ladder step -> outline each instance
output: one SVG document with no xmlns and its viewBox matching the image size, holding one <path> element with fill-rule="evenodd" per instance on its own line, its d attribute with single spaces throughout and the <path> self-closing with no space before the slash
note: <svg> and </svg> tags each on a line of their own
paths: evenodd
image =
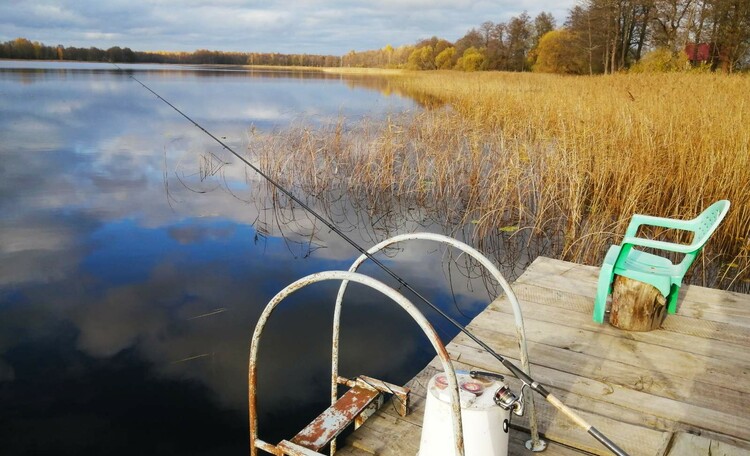
<svg viewBox="0 0 750 456">
<path fill-rule="evenodd" d="M 318 451 L 326 445 L 341 432 L 370 404 L 381 394 L 377 391 L 366 388 L 355 386 L 350 389 L 333 405 L 327 409 L 294 437 L 290 442 L 314 451 Z"/>
<path fill-rule="evenodd" d="M 282 440 L 277 447 L 283 451 L 285 455 L 296 456 L 321 456 L 321 453 L 316 452 L 302 446 L 298 445 L 286 440 Z"/>
</svg>

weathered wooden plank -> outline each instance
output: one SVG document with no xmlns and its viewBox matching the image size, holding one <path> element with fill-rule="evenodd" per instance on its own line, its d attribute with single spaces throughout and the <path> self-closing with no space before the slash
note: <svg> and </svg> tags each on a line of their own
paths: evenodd
<svg viewBox="0 0 750 456">
<path fill-rule="evenodd" d="M 537 320 L 568 327 L 582 329 L 615 337 L 628 339 L 704 356 L 723 359 L 732 362 L 737 361 L 750 364 L 750 351 L 744 349 L 750 344 L 750 331 L 741 331 L 737 328 L 727 336 L 717 325 L 685 318 L 674 318 L 670 315 L 667 320 L 676 322 L 670 330 L 665 329 L 643 333 L 622 331 L 609 325 L 603 325 L 593 322 L 589 314 L 567 309 L 569 306 L 552 306 L 531 301 L 523 289 L 518 294 L 523 310 L 524 321 L 533 325 L 532 321 Z M 499 312 L 505 314 L 512 314 L 512 308 L 504 296 L 492 303 L 483 313 Z M 687 320 L 705 324 L 697 324 L 685 329 L 684 324 Z M 483 317 L 475 319 L 476 325 L 482 325 Z"/>
<path fill-rule="evenodd" d="M 697 456 L 747 456 L 750 452 L 746 449 L 740 448 L 723 442 L 692 434 L 684 433 L 677 433 L 672 446 L 667 456 L 682 456 L 686 455 Z"/>
<path fill-rule="evenodd" d="M 591 316 L 593 309 L 593 300 L 579 294 L 549 288 L 542 286 L 515 283 L 512 287 L 521 303 L 524 318 L 536 318 L 531 315 L 536 304 L 542 304 L 556 309 L 544 309 L 554 315 L 561 309 L 581 313 L 585 318 L 576 318 L 574 322 L 585 322 L 587 328 L 594 329 L 612 335 L 618 334 L 622 337 L 632 337 L 637 338 L 636 334 L 610 328 L 609 325 L 601 325 L 593 323 Z M 681 314 L 668 316 L 661 329 L 674 333 L 742 345 L 750 345 L 750 331 L 743 326 L 689 317 Z M 506 297 L 502 296 L 488 307 L 488 310 L 510 311 L 510 305 Z M 686 351 L 691 351 L 695 344 L 696 339 L 683 345 L 679 339 L 669 346 L 681 347 Z M 661 332 L 648 333 L 655 334 L 664 339 L 670 339 L 673 335 Z M 576 326 L 566 319 L 561 318 L 557 321 L 568 326 Z M 712 340 L 704 340 L 700 345 L 713 345 Z"/>
<path fill-rule="evenodd" d="M 593 310 L 593 298 L 582 295 L 578 292 L 571 292 L 549 287 L 546 283 L 542 286 L 536 284 L 520 283 L 515 283 L 511 286 L 519 301 L 524 312 L 527 303 L 537 303 L 552 307 L 560 308 L 576 312 L 587 315 L 590 320 Z M 491 303 L 488 308 L 508 307 L 509 303 L 506 297 L 503 295 Z"/>
<path fill-rule="evenodd" d="M 750 327 L 750 295 L 740 293 L 714 289 L 692 285 L 684 285 L 680 290 L 680 295 L 678 301 L 678 314 L 698 318 L 740 325 Z M 535 285 L 542 284 L 547 287 L 579 294 L 593 299 L 596 292 L 596 283 L 598 279 L 599 268 L 574 264 L 547 258 L 539 257 L 518 279 L 515 283 L 519 284 L 524 283 Z"/>
<path fill-rule="evenodd" d="M 681 286 L 681 292 L 680 299 L 693 306 L 699 306 L 706 309 L 725 310 L 729 310 L 739 312 L 738 315 L 747 315 L 750 311 L 747 306 L 750 305 L 750 295 L 732 291 L 721 290 L 694 285 Z"/>
<path fill-rule="evenodd" d="M 642 342 L 629 338 L 624 338 L 538 320 L 528 320 L 525 327 L 527 340 L 542 344 L 588 355 L 597 359 L 588 361 L 590 370 L 592 366 L 598 370 L 603 362 L 610 361 L 622 363 L 640 371 L 651 372 L 651 376 L 658 377 L 660 372 L 669 372 L 669 378 L 678 377 L 692 381 L 699 380 L 705 383 L 732 390 L 750 391 L 750 363 L 734 362 L 730 365 L 723 361 L 710 356 L 705 356 Z M 515 337 L 514 319 L 511 315 L 498 312 L 485 312 L 468 326 L 474 333 L 482 333 L 481 338 L 486 342 L 491 341 L 496 337 L 510 336 Z"/>
<path fill-rule="evenodd" d="M 681 315 L 670 315 L 663 324 L 662 329 L 678 333 L 694 335 L 706 339 L 711 339 L 725 341 L 747 346 L 750 345 L 750 328 L 731 323 L 713 321 L 697 318 L 688 317 Z"/>
<path fill-rule="evenodd" d="M 742 327 L 743 331 L 750 329 L 750 317 L 749 312 L 732 309 L 703 306 L 699 303 L 694 303 L 687 300 L 678 300 L 677 315 L 689 317 L 697 319 L 729 324 Z"/>
<path fill-rule="evenodd" d="M 372 454 L 381 456 L 414 455 L 418 452 L 421 435 L 421 427 L 395 417 L 382 413 L 377 413 L 372 417 L 358 430 L 346 438 L 346 445 L 355 447 L 367 454 Z"/>
<path fill-rule="evenodd" d="M 700 408 L 696 413 L 706 409 L 710 412 L 702 412 L 700 417 L 689 417 L 694 426 L 710 428 L 723 423 L 730 426 L 737 422 L 737 416 L 747 420 L 750 415 L 750 396 L 744 392 L 731 389 L 719 388 L 703 382 L 699 379 L 684 379 L 668 375 L 661 371 L 646 371 L 601 358 L 592 358 L 587 355 L 555 347 L 529 343 L 530 358 L 534 366 L 534 373 L 541 367 L 547 368 L 548 378 L 551 382 L 558 381 L 564 375 L 593 381 L 606 386 L 602 400 L 609 401 L 613 399 L 608 393 L 608 389 L 616 387 L 627 388 L 635 391 L 676 401 Z M 511 349 L 515 349 L 515 338 L 511 336 L 503 336 L 503 340 L 492 337 L 491 345 L 497 347 L 501 344 L 507 350 L 499 349 L 508 358 L 514 358 Z M 466 350 L 459 348 L 455 351 L 461 353 L 465 351 L 469 355 L 478 350 L 475 345 L 463 336 L 458 336 L 452 344 L 465 346 Z M 483 360 L 486 364 L 482 367 L 498 369 L 498 365 L 491 356 L 486 356 Z M 634 401 L 653 400 L 649 397 L 636 397 L 625 400 L 624 405 L 639 403 Z M 713 416 L 717 404 L 722 404 L 720 416 Z M 667 417 L 679 421 L 682 411 Z M 727 430 L 720 427 L 717 431 L 727 434 Z M 706 421 L 693 422 L 699 418 L 706 418 Z M 483 331 L 476 331 L 481 337 Z"/>
</svg>

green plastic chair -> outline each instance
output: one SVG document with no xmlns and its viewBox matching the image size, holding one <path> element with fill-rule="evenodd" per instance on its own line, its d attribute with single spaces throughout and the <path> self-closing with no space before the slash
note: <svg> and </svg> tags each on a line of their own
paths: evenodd
<svg viewBox="0 0 750 456">
<path fill-rule="evenodd" d="M 730 201 L 721 200 L 713 204 L 693 220 L 679 220 L 635 214 L 631 220 L 621 245 L 612 245 L 606 255 L 599 275 L 597 293 L 594 305 L 593 321 L 603 324 L 607 297 L 611 293 L 615 274 L 650 284 L 657 288 L 668 301 L 668 313 L 675 314 L 678 292 L 685 274 L 703 247 L 725 216 L 730 206 Z M 692 242 L 688 244 L 679 244 L 636 237 L 638 228 L 643 225 L 690 231 L 694 233 Z M 674 265 L 668 258 L 644 252 L 634 247 L 643 247 L 685 254 L 683 260 Z"/>
</svg>

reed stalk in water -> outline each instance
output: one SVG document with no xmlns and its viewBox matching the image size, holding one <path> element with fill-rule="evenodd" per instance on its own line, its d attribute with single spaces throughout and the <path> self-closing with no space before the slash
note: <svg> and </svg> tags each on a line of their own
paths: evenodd
<svg viewBox="0 0 750 456">
<path fill-rule="evenodd" d="M 731 211 L 704 251 L 704 261 L 695 268 L 693 282 L 733 289 L 750 289 L 750 124 L 750 76 L 702 74 L 648 74 L 584 77 L 507 73 L 416 72 L 392 76 L 387 89 L 409 94 L 418 100 L 430 100 L 430 107 L 423 110 L 349 125 L 345 118 L 315 129 L 302 123 L 272 135 L 259 133 L 252 136 L 251 151 L 267 171 L 300 191 L 324 197 L 330 191 L 346 191 L 366 207 L 417 206 L 448 224 L 473 226 L 475 239 L 486 239 L 500 232 L 524 233 L 546 242 L 546 255 L 597 266 L 609 245 L 620 240 L 633 213 L 690 219 L 717 199 L 731 200 Z M 686 241 L 690 238 L 667 232 L 652 235 Z"/>
</svg>

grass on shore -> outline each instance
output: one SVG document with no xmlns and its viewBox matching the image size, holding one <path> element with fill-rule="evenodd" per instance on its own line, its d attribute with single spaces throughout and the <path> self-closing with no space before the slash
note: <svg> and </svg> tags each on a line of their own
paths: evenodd
<svg viewBox="0 0 750 456">
<path fill-rule="evenodd" d="M 750 105 L 750 77 L 712 74 L 640 74 L 581 77 L 510 73 L 404 72 L 390 78 L 389 87 L 418 99 L 439 100 L 444 106 L 345 127 L 345 120 L 317 129 L 299 125 L 277 135 L 255 135 L 251 147 L 262 165 L 282 181 L 295 184 L 306 193 L 322 194 L 331 189 L 343 189 L 376 205 L 385 198 L 432 209 L 454 224 L 473 224 L 476 242 L 501 232 L 524 232 L 549 243 L 547 255 L 597 266 L 609 245 L 620 240 L 633 213 L 690 219 L 717 199 L 729 199 L 733 206 L 696 267 L 693 282 L 722 288 L 745 289 L 750 281 Z M 652 233 L 666 239 L 690 241 L 673 233 Z"/>
</svg>

